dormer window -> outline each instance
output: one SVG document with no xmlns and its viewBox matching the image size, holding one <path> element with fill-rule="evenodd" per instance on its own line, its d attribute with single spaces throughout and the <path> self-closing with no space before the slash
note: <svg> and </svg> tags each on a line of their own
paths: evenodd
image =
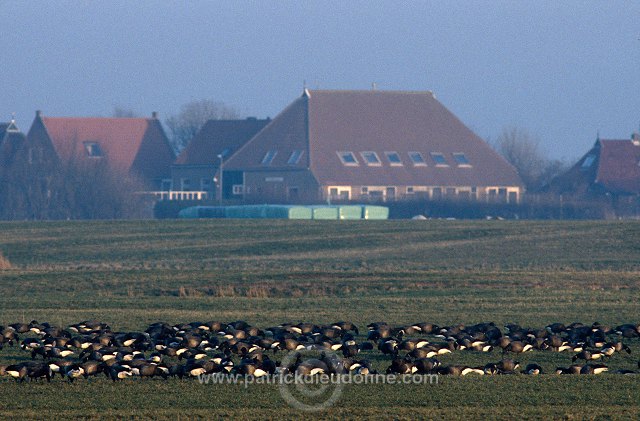
<svg viewBox="0 0 640 421">
<path fill-rule="evenodd" d="M 378 156 L 375 152 L 371 151 L 364 151 L 366 152 L 361 152 L 361 155 L 368 166 L 380 166 L 381 162 Z"/>
<path fill-rule="evenodd" d="M 582 169 L 586 169 L 591 167 L 593 164 L 595 160 L 596 156 L 592 154 L 591 154 L 586 157 L 581 166 Z"/>
<path fill-rule="evenodd" d="M 344 166 L 358 166 L 359 164 L 353 152 L 347 151 L 338 151 L 337 154 Z"/>
<path fill-rule="evenodd" d="M 454 158 L 454 159 L 459 167 L 469 167 L 471 166 L 469 161 L 467 157 L 466 157 L 464 153 L 454 153 L 452 154 Z"/>
<path fill-rule="evenodd" d="M 298 164 L 303 153 L 303 151 L 301 150 L 294 150 L 291 154 L 287 162 L 287 164 L 291 165 L 295 165 Z"/>
<path fill-rule="evenodd" d="M 100 158 L 104 156 L 103 152 L 100 146 L 97 142 L 84 142 L 85 151 L 87 152 L 87 156 L 91 157 Z"/>
<path fill-rule="evenodd" d="M 277 153 L 278 152 L 274 150 L 270 150 L 265 154 L 261 163 L 261 164 L 266 166 L 271 165 L 272 162 Z"/>
<path fill-rule="evenodd" d="M 408 154 L 414 166 L 427 166 L 427 164 L 424 158 L 420 152 L 418 152 L 412 151 L 414 152 L 409 152 Z"/>
<path fill-rule="evenodd" d="M 399 154 L 396 152 L 391 151 L 393 152 L 385 152 L 385 154 L 391 166 L 402 166 L 403 164 Z"/>
<path fill-rule="evenodd" d="M 437 152 L 433 152 L 430 154 L 433 160 L 436 164 L 436 166 L 440 166 L 445 167 L 443 166 L 448 166 L 448 164 L 443 154 Z"/>
</svg>

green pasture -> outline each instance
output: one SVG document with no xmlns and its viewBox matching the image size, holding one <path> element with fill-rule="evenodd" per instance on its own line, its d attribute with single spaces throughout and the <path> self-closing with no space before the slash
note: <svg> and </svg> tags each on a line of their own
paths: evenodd
<svg viewBox="0 0 640 421">
<path fill-rule="evenodd" d="M 154 321 L 180 322 L 218 320 L 228 322 L 240 319 L 261 327 L 287 322 L 330 323 L 349 319 L 362 326 L 378 320 L 400 325 L 424 321 L 443 325 L 492 321 L 501 326 L 509 322 L 537 328 L 553 322 L 598 322 L 614 326 L 624 323 L 640 323 L 640 222 L 410 221 L 155 220 L 151 221 L 23 222 L 0 223 L 0 252 L 8 268 L 0 270 L 0 325 L 33 320 L 65 325 L 87 319 L 105 320 L 114 330 L 142 329 Z M 331 418 L 498 418 L 583 419 L 640 417 L 640 378 L 606 373 L 598 376 L 554 376 L 442 377 L 439 385 L 350 385 L 334 407 L 312 416 Z M 18 384 L 7 378 L 0 378 L 0 418 L 94 417 L 295 419 L 302 415 L 283 401 L 275 385 L 201 385 L 193 380 L 130 380 L 115 384 L 103 378 L 69 384 L 57 378 L 51 383 Z M 538 362 L 547 370 L 571 364 L 571 354 L 532 352 L 520 357 L 521 363 Z M 613 368 L 639 369 L 640 339 L 627 340 L 633 353 L 615 355 L 608 364 Z M 481 364 L 501 359 L 499 351 L 488 354 L 464 352 L 443 358 L 443 363 Z M 0 351 L 0 364 L 27 359 L 28 355 L 14 347 Z M 376 353 L 368 355 L 383 370 L 390 362 Z"/>
</svg>

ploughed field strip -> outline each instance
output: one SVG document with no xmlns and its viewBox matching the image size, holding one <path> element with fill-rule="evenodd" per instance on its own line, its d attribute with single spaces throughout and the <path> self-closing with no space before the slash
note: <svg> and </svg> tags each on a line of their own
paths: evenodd
<svg viewBox="0 0 640 421">
<path fill-rule="evenodd" d="M 70 382 L 101 375 L 117 381 L 129 378 L 193 378 L 208 374 L 251 376 L 255 377 L 294 374 L 310 376 L 344 374 L 371 375 L 380 373 L 401 375 L 414 374 L 432 374 L 453 376 L 518 374 L 529 375 L 562 374 L 601 374 L 640 375 L 640 361 L 635 355 L 640 349 L 640 323 L 631 323 L 610 327 L 597 323 L 589 324 L 573 323 L 569 325 L 554 323 L 538 328 L 521 327 L 513 323 L 500 328 L 493 323 L 444 326 L 427 323 L 393 326 L 383 322 L 370 323 L 364 331 L 351 322 L 339 322 L 329 325 L 318 325 L 310 323 L 288 323 L 262 328 L 240 321 L 225 323 L 217 321 L 171 324 L 160 322 L 151 324 L 143 331 L 118 332 L 101 321 L 86 321 L 63 327 L 33 321 L 29 323 L 14 323 L 0 327 L 0 375 L 20 382 L 45 379 L 49 381 L 60 377 Z M 565 365 L 549 367 L 545 354 L 560 354 Z M 459 363 L 465 354 L 477 354 L 482 364 Z M 528 364 L 520 364 L 518 360 L 527 355 Z M 22 350 L 16 354 L 11 351 L 12 346 Z"/>
</svg>

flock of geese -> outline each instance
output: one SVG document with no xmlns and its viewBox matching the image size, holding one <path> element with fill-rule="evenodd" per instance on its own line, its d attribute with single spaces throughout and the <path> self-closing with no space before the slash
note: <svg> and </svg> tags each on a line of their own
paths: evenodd
<svg viewBox="0 0 640 421">
<path fill-rule="evenodd" d="M 329 325 L 319 325 L 308 323 L 289 323 L 262 329 L 241 321 L 226 323 L 217 321 L 171 324 L 160 322 L 149 325 L 145 331 L 113 331 L 107 323 L 90 320 L 63 327 L 35 321 L 0 326 L 0 348 L 18 346 L 25 352 L 24 360 L 10 365 L 0 365 L 0 374 L 20 382 L 41 379 L 51 380 L 57 375 L 70 381 L 104 374 L 114 381 L 132 377 L 187 378 L 216 373 L 259 377 L 286 373 L 306 375 L 327 374 L 378 374 L 376 367 L 387 367 L 379 373 L 394 374 L 482 375 L 515 374 L 537 375 L 545 373 L 541 365 L 532 362 L 521 368 L 516 356 L 533 350 L 568 353 L 567 366 L 555 368 L 555 374 L 598 374 L 608 371 L 607 362 L 621 352 L 632 353 L 627 343 L 640 337 L 640 324 L 625 324 L 612 328 L 596 323 L 590 325 L 554 323 L 539 329 L 525 328 L 512 323 L 501 329 L 493 323 L 482 323 L 471 325 L 438 326 L 430 323 L 419 323 L 403 326 L 393 326 L 383 322 L 370 323 L 361 335 L 357 326 L 350 322 L 340 322 Z M 462 351 L 495 354 L 494 361 L 481 366 L 445 365 L 438 360 L 444 355 Z M 635 367 L 613 371 L 619 374 L 632 375 L 639 374 L 639 360 Z M 285 364 L 277 360 L 284 353 L 290 357 Z"/>
</svg>

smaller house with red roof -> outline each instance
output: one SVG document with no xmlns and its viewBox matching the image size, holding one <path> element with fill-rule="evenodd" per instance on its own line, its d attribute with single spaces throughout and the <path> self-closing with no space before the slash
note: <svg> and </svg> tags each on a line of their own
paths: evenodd
<svg viewBox="0 0 640 421">
<path fill-rule="evenodd" d="M 629 140 L 618 140 L 598 139 L 592 148 L 571 168 L 565 173 L 552 180 L 549 186 L 549 191 L 559 194 L 569 194 L 577 196 L 594 196 L 607 195 L 617 198 L 640 195 L 640 134 L 634 133 Z"/>
<path fill-rule="evenodd" d="M 220 166 L 255 135 L 270 122 L 270 118 L 262 119 L 251 117 L 241 120 L 210 120 L 205 124 L 182 152 L 178 156 L 171 169 L 172 179 L 171 187 L 163 190 L 173 190 L 169 194 L 171 199 L 198 199 L 203 197 L 210 198 L 219 197 L 219 182 L 217 176 Z M 227 197 L 231 196 L 234 183 L 230 182 L 222 185 Z"/>
<path fill-rule="evenodd" d="M 135 177 L 144 185 L 145 189 L 152 191 L 162 190 L 163 181 L 170 180 L 170 169 L 175 157 L 173 150 L 157 116 L 154 112 L 151 118 L 104 118 L 82 117 L 48 117 L 37 111 L 36 116 L 27 136 L 27 150 L 26 158 L 31 165 L 50 162 L 52 157 L 59 162 L 69 162 L 73 159 L 83 163 L 100 162 L 106 163 L 110 169 L 120 173 Z"/>
</svg>

